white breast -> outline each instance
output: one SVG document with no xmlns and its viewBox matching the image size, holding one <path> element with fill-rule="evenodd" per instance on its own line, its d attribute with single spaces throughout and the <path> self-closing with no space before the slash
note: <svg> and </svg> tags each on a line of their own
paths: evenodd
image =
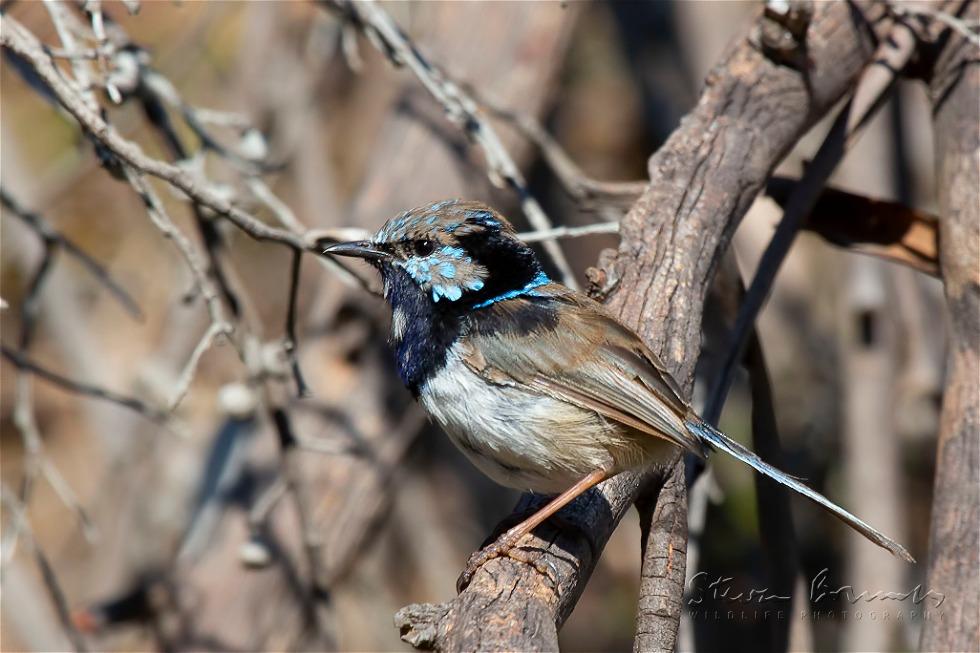
<svg viewBox="0 0 980 653">
<path fill-rule="evenodd" d="M 560 492 L 599 467 L 608 468 L 613 464 L 610 454 L 601 437 L 609 432 L 611 426 L 595 413 L 519 387 L 491 384 L 461 362 L 455 345 L 449 353 L 446 366 L 420 388 L 420 402 L 433 419 L 442 426 L 453 441 L 480 470 L 501 485 L 544 493 Z"/>
</svg>

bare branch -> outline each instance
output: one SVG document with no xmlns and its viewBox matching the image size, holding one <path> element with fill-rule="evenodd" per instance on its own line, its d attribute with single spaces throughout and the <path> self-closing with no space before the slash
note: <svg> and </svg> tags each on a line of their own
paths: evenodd
<svg viewBox="0 0 980 653">
<path fill-rule="evenodd" d="M 49 225 L 42 216 L 26 209 L 17 202 L 6 189 L 0 187 L 0 201 L 18 218 L 41 237 L 49 248 L 53 245 L 58 247 L 81 263 L 110 293 L 130 315 L 138 319 L 143 319 L 143 314 L 135 299 L 114 279 L 105 267 L 82 250 L 79 246 Z"/>
<path fill-rule="evenodd" d="M 860 253 L 902 264 L 934 277 L 939 277 L 938 217 L 926 212 L 909 208 L 898 203 L 864 197 L 833 188 L 824 188 L 801 228 L 817 234 L 833 244 Z M 786 204 L 797 181 L 775 177 L 768 182 L 766 192 L 783 208 Z"/>
<path fill-rule="evenodd" d="M 170 399 L 167 404 L 167 411 L 171 412 L 176 409 L 189 390 L 201 358 L 215 343 L 221 337 L 231 336 L 232 326 L 226 322 L 212 322 L 192 352 L 187 362 L 179 375 Z"/>
<path fill-rule="evenodd" d="M 442 104 L 450 120 L 462 129 L 469 138 L 483 148 L 490 179 L 498 186 L 509 186 L 516 192 L 529 222 L 536 230 L 548 230 L 553 224 L 530 191 L 522 174 L 493 128 L 481 115 L 477 103 L 460 86 L 452 82 L 435 63 L 423 56 L 418 48 L 396 24 L 383 8 L 372 0 L 350 0 L 340 5 L 341 13 L 354 16 L 356 24 L 364 30 L 379 50 L 396 66 L 406 65 L 435 99 Z M 577 288 L 578 284 L 563 252 L 556 243 L 546 242 L 545 249 L 552 259 L 564 283 L 570 287 Z"/>
<path fill-rule="evenodd" d="M 302 253 L 297 251 L 293 255 L 290 270 L 290 286 L 285 331 L 284 348 L 290 365 L 298 396 L 305 397 L 310 395 L 309 389 L 305 382 L 301 371 L 297 354 L 296 319 L 298 288 L 299 290 Z"/>
<path fill-rule="evenodd" d="M 51 371 L 30 360 L 20 353 L 2 344 L 2 356 L 19 369 L 28 371 L 38 377 L 56 385 L 70 392 L 92 397 L 120 405 L 136 412 L 152 422 L 163 424 L 167 422 L 168 416 L 165 411 L 151 407 L 139 399 L 127 396 L 96 386 L 73 380 Z"/>
<path fill-rule="evenodd" d="M 0 499 L 13 516 L 18 528 L 26 534 L 37 565 L 41 573 L 42 579 L 49 596 L 55 608 L 62 627 L 75 650 L 81 652 L 88 650 L 84 639 L 73 623 L 67 598 L 45 553 L 37 541 L 32 531 L 23 505 L 6 485 L 2 484 L 0 488 Z"/>
<path fill-rule="evenodd" d="M 89 111 L 98 111 L 98 106 L 94 92 L 94 84 L 92 80 L 88 62 L 85 58 L 72 56 L 78 49 L 75 38 L 75 34 L 78 30 L 78 20 L 65 3 L 55 0 L 44 0 L 44 5 L 47 10 L 61 42 L 63 50 L 68 56 L 71 66 L 75 83 L 79 86 L 81 99 Z"/>
<path fill-rule="evenodd" d="M 493 115 L 511 125 L 526 138 L 536 144 L 548 165 L 571 197 L 587 206 L 591 203 L 598 202 L 614 203 L 627 208 L 638 198 L 646 186 L 646 181 L 607 182 L 595 180 L 587 176 L 581 169 L 538 121 L 531 117 L 508 110 L 480 95 L 471 89 L 471 93 Z"/>
<path fill-rule="evenodd" d="M 546 230 L 519 233 L 517 236 L 526 242 L 537 242 L 556 239 L 573 238 L 599 234 L 615 234 L 619 232 L 620 222 L 606 222 L 576 227 L 558 227 Z"/>
<path fill-rule="evenodd" d="M 309 250 L 308 244 L 300 235 L 270 227 L 248 213 L 232 205 L 230 201 L 205 185 L 196 181 L 189 172 L 177 166 L 146 156 L 136 144 L 124 138 L 96 112 L 83 103 L 74 84 L 61 75 L 35 36 L 10 15 L 0 15 L 0 43 L 29 63 L 40 79 L 44 81 L 61 104 L 95 140 L 121 159 L 141 172 L 158 178 L 171 184 L 192 199 L 227 219 L 257 240 L 281 243 L 293 249 Z"/>
<path fill-rule="evenodd" d="M 62 502 L 77 518 L 81 526 L 83 535 L 90 542 L 94 542 L 98 535 L 98 531 L 88 514 L 65 479 L 46 454 L 34 414 L 32 386 L 29 372 L 18 369 L 13 417 L 14 424 L 21 435 L 25 450 L 24 475 L 21 484 L 20 500 L 26 505 L 30 502 L 35 481 L 38 475 L 47 480 Z M 21 529 L 15 524 L 11 534 L 12 540 L 15 545 Z"/>
<path fill-rule="evenodd" d="M 980 48 L 980 33 L 976 32 L 980 25 L 977 21 L 968 22 L 952 14 L 925 3 L 909 2 L 893 5 L 893 11 L 900 16 L 917 16 L 936 21 L 947 26 L 962 36 L 973 45 Z"/>
</svg>

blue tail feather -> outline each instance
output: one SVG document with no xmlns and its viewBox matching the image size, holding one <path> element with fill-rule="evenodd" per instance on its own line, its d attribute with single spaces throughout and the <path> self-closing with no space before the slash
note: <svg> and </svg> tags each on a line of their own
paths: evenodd
<svg viewBox="0 0 980 653">
<path fill-rule="evenodd" d="M 685 421 L 688 430 L 709 446 L 719 449 L 738 459 L 764 475 L 810 499 L 831 513 L 872 542 L 909 562 L 916 562 L 905 548 L 817 492 L 802 483 L 794 477 L 779 470 L 761 459 L 753 452 L 730 438 L 700 419 L 692 418 Z"/>
</svg>

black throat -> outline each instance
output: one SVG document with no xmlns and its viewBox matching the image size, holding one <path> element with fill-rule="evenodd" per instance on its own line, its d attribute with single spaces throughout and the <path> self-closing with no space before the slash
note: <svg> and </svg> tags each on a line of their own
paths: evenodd
<svg viewBox="0 0 980 653">
<path fill-rule="evenodd" d="M 458 312 L 451 309 L 448 302 L 437 304 L 413 281 L 407 272 L 395 266 L 389 266 L 384 272 L 387 298 L 392 308 L 393 316 L 392 345 L 395 351 L 398 372 L 404 384 L 416 397 L 423 384 L 445 366 L 449 351 L 460 335 L 462 319 Z M 396 322 L 404 325 L 400 330 L 396 328 Z"/>
<path fill-rule="evenodd" d="M 396 265 L 386 264 L 381 269 L 385 282 L 385 293 L 393 312 L 393 330 L 392 339 L 399 375 L 414 396 L 418 396 L 422 386 L 446 365 L 449 351 L 459 338 L 474 329 L 482 334 L 492 331 L 521 332 L 540 324 L 540 307 L 530 307 L 519 316 L 511 315 L 501 321 L 492 304 L 513 297 L 541 274 L 541 268 L 533 251 L 521 242 L 499 233 L 482 233 L 459 238 L 459 243 L 475 261 L 488 269 L 484 285 L 479 291 L 468 291 L 457 301 L 433 302 L 429 294 L 421 289 L 406 271 Z M 545 321 L 552 321 L 550 314 Z"/>
</svg>

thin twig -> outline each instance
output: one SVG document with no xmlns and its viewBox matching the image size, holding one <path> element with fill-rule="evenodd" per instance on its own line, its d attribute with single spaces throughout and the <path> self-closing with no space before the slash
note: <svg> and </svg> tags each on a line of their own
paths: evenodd
<svg viewBox="0 0 980 653">
<path fill-rule="evenodd" d="M 21 330 L 19 340 L 19 346 L 21 350 L 27 350 L 30 346 L 34 336 L 37 317 L 40 305 L 40 293 L 53 267 L 54 260 L 58 249 L 58 242 L 46 239 L 43 240 L 44 249 L 41 261 L 38 265 L 28 285 L 24 300 L 21 305 Z"/>
<path fill-rule="evenodd" d="M 286 493 L 288 488 L 284 479 L 281 475 L 276 477 L 253 504 L 248 513 L 248 521 L 250 529 L 254 531 L 261 530 L 272 511 Z"/>
<path fill-rule="evenodd" d="M 170 184 L 188 196 L 231 222 L 257 240 L 279 243 L 294 249 L 309 250 L 309 246 L 301 235 L 270 227 L 248 213 L 236 207 L 212 188 L 198 182 L 187 170 L 145 155 L 138 145 L 122 137 L 114 127 L 103 120 L 99 112 L 85 105 L 79 96 L 74 84 L 66 79 L 53 63 L 34 34 L 9 15 L 3 13 L 0 17 L 0 43 L 30 64 L 33 71 L 50 89 L 59 102 L 78 122 L 91 137 L 118 157 L 141 172 L 158 178 Z"/>
<path fill-rule="evenodd" d="M 303 490 L 298 461 L 295 456 L 298 452 L 297 439 L 293 431 L 290 419 L 286 411 L 280 407 L 274 406 L 269 409 L 269 414 L 278 435 L 279 443 L 281 471 L 288 491 L 292 496 L 300 523 L 304 549 L 310 574 L 310 595 L 308 599 L 311 605 L 321 599 L 326 588 L 325 581 L 325 571 L 320 553 L 321 541 L 314 534 L 314 527 L 311 508 Z"/>
<path fill-rule="evenodd" d="M 75 243 L 56 230 L 40 215 L 28 210 L 18 203 L 6 189 L 0 187 L 0 201 L 15 216 L 36 233 L 49 245 L 54 244 L 81 263 L 110 293 L 130 315 L 137 319 L 143 319 L 143 314 L 136 300 L 115 280 L 104 266 L 85 252 Z"/>
<path fill-rule="evenodd" d="M 44 5 L 55 28 L 65 53 L 71 54 L 78 50 L 74 36 L 77 26 L 78 19 L 71 13 L 66 4 L 57 0 L 44 0 Z M 75 83 L 79 86 L 81 100 L 89 111 L 98 111 L 98 106 L 93 89 L 94 88 L 89 67 L 89 61 L 83 58 L 71 56 L 69 58 Z"/>
<path fill-rule="evenodd" d="M 294 232 L 302 233 L 306 231 L 305 227 L 296 217 L 293 211 L 275 195 L 263 180 L 255 176 L 249 176 L 246 180 L 246 185 L 253 194 L 257 198 L 270 209 L 278 221 L 286 228 Z"/>
<path fill-rule="evenodd" d="M 76 651 L 82 652 L 87 650 L 87 646 L 81 634 L 74 625 L 66 596 L 46 555 L 40 546 L 30 526 L 25 507 L 17 498 L 16 494 L 9 489 L 5 484 L 0 484 L 0 499 L 13 516 L 14 520 L 19 524 L 18 528 L 24 532 L 30 545 L 44 584 L 58 615 L 62 628 Z"/>
<path fill-rule="evenodd" d="M 20 500 L 26 505 L 30 502 L 34 483 L 38 475 L 44 478 L 55 491 L 61 501 L 77 518 L 82 528 L 82 532 L 87 541 L 93 543 L 98 537 L 98 530 L 79 500 L 56 466 L 47 457 L 36 421 L 33 405 L 33 394 L 30 373 L 19 369 L 16 378 L 16 389 L 13 413 L 13 422 L 21 436 L 25 451 L 24 474 L 21 484 Z M 18 530 L 14 530 L 13 538 L 16 543 Z"/>
<path fill-rule="evenodd" d="M 296 320 L 297 300 L 300 278 L 302 254 L 298 250 L 293 254 L 290 272 L 290 287 L 285 329 L 285 337 L 283 345 L 289 362 L 293 378 L 296 385 L 297 395 L 302 398 L 310 396 L 310 391 L 304 380 L 300 367 L 297 353 Z"/>
<path fill-rule="evenodd" d="M 148 215 L 153 223 L 164 236 L 173 243 L 190 270 L 196 284 L 204 299 L 212 322 L 218 324 L 227 324 L 220 298 L 207 273 L 205 265 L 200 259 L 192 244 L 176 226 L 165 210 L 160 199 L 141 173 L 126 166 L 126 176 L 131 186 L 143 200 Z"/>
<path fill-rule="evenodd" d="M 976 31 L 980 26 L 976 23 L 971 24 L 947 12 L 939 10 L 926 4 L 913 3 L 889 4 L 892 10 L 897 16 L 917 16 L 938 21 L 949 27 L 963 36 L 975 46 L 980 47 L 980 34 Z"/>
<path fill-rule="evenodd" d="M 0 345 L 0 353 L 12 364 L 19 369 L 29 371 L 38 377 L 54 384 L 68 391 L 96 398 L 120 405 L 136 412 L 152 422 L 159 423 L 166 423 L 168 418 L 166 411 L 151 407 L 141 400 L 114 392 L 100 387 L 73 380 L 51 371 L 30 360 L 20 353 L 4 345 Z"/>
<path fill-rule="evenodd" d="M 29 372 L 18 368 L 16 376 L 16 389 L 13 416 L 13 422 L 21 436 L 25 450 L 24 475 L 21 484 L 20 500 L 26 505 L 30 502 L 35 481 L 38 475 L 46 479 L 67 508 L 75 514 L 81 525 L 83 534 L 90 543 L 97 538 L 97 530 L 86 512 L 67 482 L 45 453 L 35 416 L 31 377 Z M 20 317 L 21 327 L 19 339 L 20 350 L 26 354 L 35 334 L 41 293 L 52 269 L 56 255 L 62 248 L 92 262 L 100 271 L 102 267 L 82 253 L 72 244 L 51 228 L 37 215 L 24 210 L 7 192 L 0 188 L 0 201 L 41 237 L 43 248 L 42 259 L 28 285 L 26 295 L 21 305 Z M 12 537 L 15 544 L 20 528 L 14 527 Z"/>
<path fill-rule="evenodd" d="M 518 237 L 526 242 L 537 242 L 550 240 L 580 237 L 599 234 L 618 234 L 620 225 L 621 224 L 617 221 L 591 224 L 577 227 L 558 227 L 550 229 L 519 233 Z"/>
<path fill-rule="evenodd" d="M 519 133 L 538 147 L 544 159 L 567 193 L 574 199 L 585 204 L 598 201 L 617 204 L 627 209 L 641 194 L 648 183 L 643 181 L 605 182 L 589 178 L 561 146 L 535 118 L 509 110 L 490 100 L 467 85 L 466 87 L 474 98 L 494 116 L 513 126 Z"/>
<path fill-rule="evenodd" d="M 168 413 L 174 411 L 186 395 L 193 381 L 198 364 L 203 356 L 215 343 L 221 336 L 229 336 L 232 332 L 232 326 L 226 322 L 212 322 L 192 352 L 188 360 L 177 379 L 174 390 L 167 406 Z"/>
<path fill-rule="evenodd" d="M 0 44 L 9 49 L 31 68 L 37 79 L 45 84 L 55 98 L 78 122 L 85 132 L 106 149 L 138 170 L 167 182 L 196 202 L 228 220 L 256 240 L 279 243 L 292 249 L 321 254 L 323 248 L 318 248 L 315 236 L 273 228 L 233 204 L 206 184 L 202 184 L 183 168 L 146 156 L 137 144 L 124 138 L 94 110 L 90 110 L 79 97 L 79 92 L 72 81 L 62 75 L 34 34 L 9 15 L 3 14 L 0 18 Z M 345 265 L 330 258 L 319 256 L 320 263 L 331 270 L 341 272 L 341 280 L 349 284 L 355 283 L 371 291 L 371 285 Z"/>
<path fill-rule="evenodd" d="M 169 150 L 174 163 L 185 162 L 191 158 L 170 118 L 166 106 L 167 102 L 183 105 L 183 101 L 168 80 L 156 73 L 143 62 L 137 66 L 134 93 L 138 97 L 146 116 L 151 124 L 158 132 Z M 208 258 L 208 273 L 213 278 L 233 317 L 237 319 L 241 310 L 240 301 L 227 277 L 221 262 L 220 252 L 225 243 L 225 239 L 202 205 L 195 201 L 190 201 L 191 207 L 198 233 Z M 204 162 L 203 157 L 193 157 L 203 166 Z"/>
<path fill-rule="evenodd" d="M 481 115 L 476 101 L 442 72 L 442 68 L 423 56 L 418 48 L 382 7 L 372 0 L 350 0 L 340 5 L 342 14 L 354 16 L 355 22 L 367 35 L 373 44 L 396 66 L 406 65 L 430 94 L 444 107 L 450 120 L 464 131 L 468 138 L 482 147 L 490 179 L 497 186 L 509 186 L 517 193 L 523 210 L 534 229 L 543 230 L 552 228 L 552 222 L 530 191 L 524 177 L 493 128 Z M 573 288 L 578 288 L 570 265 L 560 247 L 551 240 L 544 244 L 565 284 Z"/>
</svg>

